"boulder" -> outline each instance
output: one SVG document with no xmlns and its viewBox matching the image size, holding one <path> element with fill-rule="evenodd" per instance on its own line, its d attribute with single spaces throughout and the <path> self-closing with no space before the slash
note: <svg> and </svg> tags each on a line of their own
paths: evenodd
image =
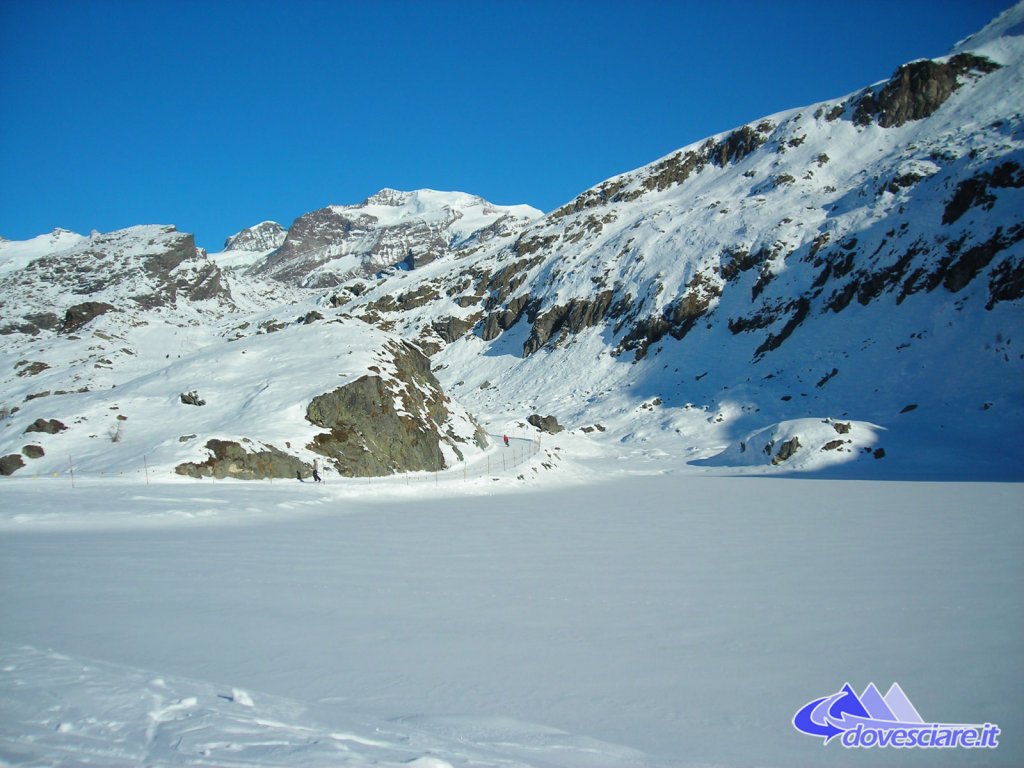
<svg viewBox="0 0 1024 768">
<path fill-rule="evenodd" d="M 30 433 L 35 432 L 49 434 L 55 434 L 63 431 L 67 429 L 66 425 L 56 419 L 51 419 L 47 420 L 39 418 L 26 428 L 25 433 Z"/>
<path fill-rule="evenodd" d="M 801 446 L 800 442 L 798 437 L 792 437 L 781 445 L 778 451 L 772 460 L 772 465 L 777 465 L 787 460 L 793 456 Z"/>
<path fill-rule="evenodd" d="M 0 475 L 5 476 L 9 476 L 25 465 L 21 456 L 16 453 L 0 457 Z"/>
<path fill-rule="evenodd" d="M 249 452 L 239 442 L 211 439 L 205 445 L 212 455 L 205 461 L 200 463 L 183 463 L 174 468 L 177 474 L 198 478 L 211 476 L 219 479 L 229 477 L 248 480 L 271 478 L 284 478 L 307 477 L 311 475 L 312 467 L 293 456 L 286 454 L 271 445 L 266 445 L 260 450 Z"/>
<path fill-rule="evenodd" d="M 206 404 L 206 401 L 198 396 L 197 392 L 193 390 L 187 393 L 180 394 L 180 399 L 183 404 L 198 406 L 202 406 Z"/>
<path fill-rule="evenodd" d="M 560 425 L 555 417 L 550 415 L 541 417 L 539 414 L 534 414 L 527 418 L 528 423 L 540 430 L 552 434 L 556 434 L 564 430 L 564 427 Z"/>
<path fill-rule="evenodd" d="M 409 343 L 401 342 L 387 345 L 396 369 L 394 376 L 379 372 L 363 376 L 346 385 L 315 397 L 307 408 L 306 417 L 311 423 L 329 430 L 317 435 L 307 448 L 324 456 L 332 462 L 339 473 L 352 477 L 379 476 L 402 472 L 442 470 L 446 466 L 441 444 L 446 441 L 458 454 L 457 439 L 446 426 L 450 419 L 448 400 L 430 369 L 429 359 Z M 482 448 L 486 445 L 486 435 L 476 426 L 475 443 Z"/>
</svg>

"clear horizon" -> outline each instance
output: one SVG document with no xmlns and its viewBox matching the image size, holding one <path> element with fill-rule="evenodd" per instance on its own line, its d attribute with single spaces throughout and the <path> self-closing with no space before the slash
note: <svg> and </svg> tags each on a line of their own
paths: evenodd
<svg viewBox="0 0 1024 768">
<path fill-rule="evenodd" d="M 0 79 L 5 117 L 0 146 L 0 236 L 21 241 L 60 227 L 83 233 L 154 223 L 171 224 L 196 236 L 197 245 L 218 252 L 229 235 L 267 219 L 287 226 L 298 216 L 329 204 L 355 204 L 382 188 L 458 190 L 501 205 L 528 204 L 549 212 L 605 178 L 645 165 L 680 147 L 773 113 L 841 96 L 883 79 L 908 60 L 939 56 L 1013 4 L 1005 1 L 963 2 L 766 3 L 616 2 L 430 3 L 264 2 L 9 0 L 0 6 Z"/>
</svg>

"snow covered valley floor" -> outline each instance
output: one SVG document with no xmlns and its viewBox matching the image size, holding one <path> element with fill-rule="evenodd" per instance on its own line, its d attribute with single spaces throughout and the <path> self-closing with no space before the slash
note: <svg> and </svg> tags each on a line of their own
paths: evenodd
<svg viewBox="0 0 1024 768">
<path fill-rule="evenodd" d="M 888 482 L 702 476 L 691 468 L 640 475 L 593 466 L 585 483 L 499 481 L 368 491 L 345 485 L 177 481 L 146 485 L 110 480 L 69 484 L 66 479 L 14 480 L 0 486 L 0 760 L 14 765 L 423 766 L 1013 765 L 1024 764 L 1024 484 Z M 805 703 L 837 691 L 848 681 L 858 692 L 872 681 L 884 690 L 897 681 L 927 722 L 999 724 L 998 750 L 847 749 L 795 731 L 791 719 Z"/>
</svg>

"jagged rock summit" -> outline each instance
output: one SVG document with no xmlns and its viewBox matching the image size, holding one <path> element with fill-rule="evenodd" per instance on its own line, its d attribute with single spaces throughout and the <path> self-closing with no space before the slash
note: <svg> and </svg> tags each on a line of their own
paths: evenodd
<svg viewBox="0 0 1024 768">
<path fill-rule="evenodd" d="M 267 253 L 280 247 L 284 242 L 288 231 L 275 221 L 265 221 L 245 229 L 228 238 L 224 245 L 224 251 L 245 251 L 257 253 Z"/>
<path fill-rule="evenodd" d="M 496 206 L 479 197 L 463 193 L 422 190 L 407 192 L 385 189 L 355 205 L 326 207 L 301 216 L 293 222 L 282 245 L 253 271 L 257 274 L 310 287 L 331 287 L 351 277 L 365 277 L 397 264 L 415 268 L 456 253 L 464 253 L 495 240 L 499 242 L 510 240 L 530 222 L 541 216 L 541 212 L 528 206 Z"/>
</svg>

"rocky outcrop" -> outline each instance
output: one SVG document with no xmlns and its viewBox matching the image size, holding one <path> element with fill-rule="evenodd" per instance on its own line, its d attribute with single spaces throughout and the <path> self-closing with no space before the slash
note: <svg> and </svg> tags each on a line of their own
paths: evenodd
<svg viewBox="0 0 1024 768">
<path fill-rule="evenodd" d="M 182 404 L 197 406 L 204 406 L 207 402 L 200 397 L 196 391 L 192 390 L 187 393 L 181 393 L 179 397 Z"/>
<path fill-rule="evenodd" d="M 1016 161 L 1008 161 L 999 164 L 990 171 L 982 172 L 959 182 L 954 194 L 945 207 L 943 212 L 942 223 L 947 225 L 955 222 L 969 210 L 976 207 L 986 211 L 991 209 L 997 197 L 990 191 L 994 189 L 1020 188 L 1024 187 L 1024 170 Z"/>
<path fill-rule="evenodd" d="M 104 302 L 90 301 L 75 305 L 67 309 L 59 333 L 66 334 L 72 333 L 80 329 L 97 317 L 114 309 L 114 306 Z"/>
<path fill-rule="evenodd" d="M 795 436 L 786 441 L 780 446 L 778 451 L 772 459 L 772 465 L 777 465 L 790 459 L 802 447 L 798 437 Z M 770 451 L 772 446 L 770 445 L 765 447 Z"/>
<path fill-rule="evenodd" d="M 48 419 L 38 418 L 25 429 L 25 433 L 35 433 L 56 434 L 67 429 L 66 425 L 56 419 Z"/>
<path fill-rule="evenodd" d="M 575 334 L 586 328 L 595 326 L 606 317 L 612 304 L 613 294 L 612 290 L 604 290 L 590 299 L 574 299 L 566 305 L 557 305 L 531 318 L 532 330 L 523 347 L 523 356 L 527 357 L 537 351 L 558 334 Z"/>
<path fill-rule="evenodd" d="M 207 477 L 251 480 L 271 478 L 302 478 L 311 476 L 312 466 L 269 445 L 249 452 L 239 442 L 214 439 L 210 439 L 205 446 L 211 455 L 206 461 L 199 463 L 183 463 L 175 467 L 176 474 L 197 478 Z"/>
<path fill-rule="evenodd" d="M 275 221 L 264 221 L 257 225 L 245 229 L 226 239 L 224 246 L 225 251 L 234 250 L 262 253 L 281 247 L 285 240 L 288 231 Z"/>
<path fill-rule="evenodd" d="M 532 414 L 527 420 L 529 424 L 544 432 L 551 434 L 556 434 L 565 430 L 564 428 L 553 415 L 543 416 L 539 414 Z"/>
<path fill-rule="evenodd" d="M 944 62 L 929 60 L 917 61 L 901 66 L 880 89 L 868 92 L 857 103 L 853 117 L 854 122 L 865 126 L 874 120 L 882 128 L 899 127 L 910 121 L 923 119 L 934 113 L 961 85 L 961 76 L 981 76 L 999 69 L 999 65 L 986 58 L 967 53 L 961 53 Z"/>
<path fill-rule="evenodd" d="M 429 360 L 413 346 L 404 342 L 387 345 L 396 370 L 392 377 L 381 370 L 361 377 L 342 387 L 315 397 L 307 407 L 306 417 L 311 423 L 328 430 L 316 436 L 307 448 L 326 457 L 343 476 L 376 476 L 418 471 L 437 471 L 446 468 L 442 442 L 452 446 L 458 454 L 458 439 L 446 426 L 450 421 L 449 401 L 430 369 Z M 486 444 L 486 436 L 478 428 L 474 439 L 481 448 Z"/>
<path fill-rule="evenodd" d="M 256 271 L 282 281 L 300 283 L 308 287 L 333 287 L 353 277 L 368 276 L 397 265 L 415 269 L 456 252 L 493 240 L 510 239 L 540 212 L 524 206 L 505 207 L 495 206 L 476 196 L 422 190 L 407 192 L 385 189 L 356 205 L 327 207 L 305 214 L 294 221 L 280 247 Z"/>
<path fill-rule="evenodd" d="M 26 466 L 21 456 L 16 453 L 0 457 L 0 476 L 9 476 L 19 469 Z"/>
</svg>

